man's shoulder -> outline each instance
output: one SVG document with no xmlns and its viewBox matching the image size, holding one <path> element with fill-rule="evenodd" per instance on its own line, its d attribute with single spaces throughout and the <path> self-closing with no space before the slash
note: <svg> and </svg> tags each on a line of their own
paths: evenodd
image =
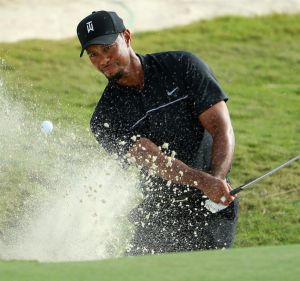
<svg viewBox="0 0 300 281">
<path fill-rule="evenodd" d="M 159 52 L 147 54 L 145 56 L 146 60 L 147 58 L 149 59 L 153 58 L 153 59 L 168 60 L 173 60 L 180 61 L 180 60 L 194 57 L 196 56 L 192 53 L 187 51 L 162 51 L 164 52 Z"/>
<path fill-rule="evenodd" d="M 113 83 L 109 82 L 104 89 L 100 98 L 98 104 L 110 103 L 114 103 L 114 99 L 116 99 L 117 95 L 115 94 L 118 89 Z"/>
<path fill-rule="evenodd" d="M 93 120 L 98 114 L 99 116 L 99 112 L 103 111 L 105 108 L 109 108 L 114 102 L 114 95 L 112 95 L 112 87 L 109 82 L 109 84 L 107 84 L 102 93 L 95 107 L 92 117 Z"/>
<path fill-rule="evenodd" d="M 189 67 L 192 65 L 197 65 L 201 67 L 202 68 L 206 68 L 207 64 L 197 55 L 191 52 L 187 51 L 166 51 L 164 52 L 160 52 L 148 54 L 147 53 L 144 57 L 144 61 L 145 61 L 147 65 L 157 64 L 169 66 L 175 68 Z"/>
</svg>

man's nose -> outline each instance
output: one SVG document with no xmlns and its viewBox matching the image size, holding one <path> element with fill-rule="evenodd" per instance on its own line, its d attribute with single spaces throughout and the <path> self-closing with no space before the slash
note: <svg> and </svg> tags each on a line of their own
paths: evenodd
<svg viewBox="0 0 300 281">
<path fill-rule="evenodd" d="M 110 61 L 110 57 L 106 55 L 102 54 L 100 54 L 99 56 L 98 54 L 97 61 L 97 66 L 102 68 L 102 67 L 106 66 L 109 62 Z"/>
</svg>

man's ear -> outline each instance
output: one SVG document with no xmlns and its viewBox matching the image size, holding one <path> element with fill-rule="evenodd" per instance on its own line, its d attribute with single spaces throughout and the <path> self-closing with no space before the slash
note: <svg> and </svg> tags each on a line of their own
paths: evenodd
<svg viewBox="0 0 300 281">
<path fill-rule="evenodd" d="M 123 32 L 123 35 L 127 46 L 129 47 L 131 45 L 131 41 L 132 35 L 129 29 L 125 29 Z"/>
</svg>

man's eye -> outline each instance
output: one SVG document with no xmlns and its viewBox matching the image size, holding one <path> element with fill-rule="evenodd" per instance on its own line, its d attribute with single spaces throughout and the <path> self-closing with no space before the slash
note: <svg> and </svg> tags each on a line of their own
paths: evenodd
<svg viewBox="0 0 300 281">
<path fill-rule="evenodd" d="M 93 53 L 88 53 L 89 58 L 91 58 L 95 56 L 95 54 Z"/>
<path fill-rule="evenodd" d="M 103 47 L 103 51 L 106 52 L 110 50 L 112 46 L 113 45 L 107 45 Z"/>
</svg>

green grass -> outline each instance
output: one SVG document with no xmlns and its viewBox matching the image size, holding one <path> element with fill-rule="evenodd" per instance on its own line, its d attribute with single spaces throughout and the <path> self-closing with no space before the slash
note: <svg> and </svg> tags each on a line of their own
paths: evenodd
<svg viewBox="0 0 300 281">
<path fill-rule="evenodd" d="M 299 82 L 300 64 L 300 15 L 272 15 L 272 16 L 249 18 L 229 17 L 194 23 L 188 26 L 174 28 L 159 32 L 134 33 L 133 48 L 140 53 L 146 53 L 167 50 L 187 50 L 195 53 L 204 59 L 215 72 L 223 87 L 230 97 L 229 107 L 236 135 L 236 154 L 231 176 L 234 187 L 251 178 L 258 176 L 299 153 L 300 113 L 300 86 Z M 5 61 L 1 65 L 1 75 L 7 83 L 11 97 L 21 102 L 42 120 L 49 119 L 63 127 L 77 129 L 88 142 L 93 138 L 87 133 L 90 116 L 106 83 L 105 79 L 95 71 L 86 57 L 79 59 L 80 46 L 76 39 L 57 41 L 30 40 L 12 44 L 0 44 L 1 59 Z M 299 185 L 300 181 L 299 162 L 294 164 L 261 182 L 252 190 L 241 194 L 241 211 L 235 247 L 300 243 L 300 221 L 299 212 L 300 192 Z M 0 199 L 1 221 L 7 223 L 10 213 L 17 208 L 24 197 L 28 196 L 26 190 L 19 190 L 14 187 L 22 178 L 23 174 L 10 172 L 5 185 L 1 182 L 1 189 L 5 196 Z"/>
<path fill-rule="evenodd" d="M 213 281 L 217 280 L 222 281 L 228 280 L 259 281 L 273 280 L 271 281 L 292 281 L 296 280 L 300 273 L 299 265 L 300 255 L 300 245 L 295 245 L 291 246 L 267 247 L 236 249 L 228 251 L 220 251 L 197 252 L 156 256 L 148 256 L 99 261 L 70 263 L 48 263 L 26 262 L 15 261 L 11 262 L 0 262 L 0 280 L 11 281 L 15 280 L 30 281 L 46 280 L 57 281 L 61 280 L 76 281 L 104 280 L 125 281 L 129 280 L 150 281 L 156 280 L 167 281 L 184 281 L 200 280 Z"/>
</svg>

